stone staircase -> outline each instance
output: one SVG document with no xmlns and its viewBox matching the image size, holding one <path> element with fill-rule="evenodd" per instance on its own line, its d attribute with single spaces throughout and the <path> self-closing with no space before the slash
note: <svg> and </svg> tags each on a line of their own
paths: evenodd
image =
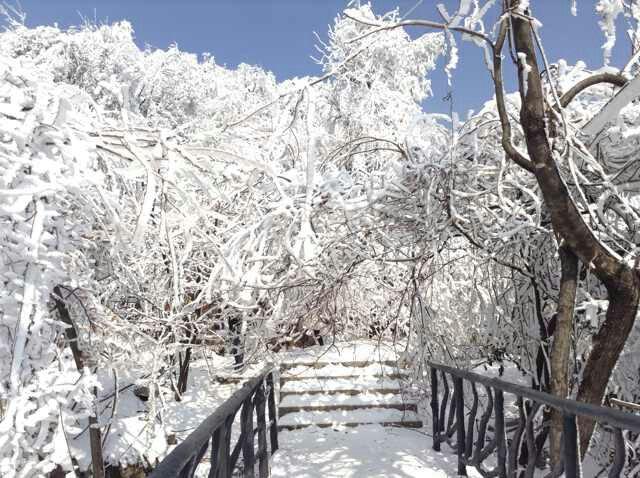
<svg viewBox="0 0 640 478">
<path fill-rule="evenodd" d="M 334 360 L 323 360 L 283 363 L 281 367 L 279 417 L 279 429 L 284 430 L 294 430 L 312 426 L 337 428 L 373 424 L 414 428 L 422 428 L 422 423 L 417 413 L 417 403 L 407 397 L 402 388 L 402 380 L 408 376 L 405 371 L 399 369 L 395 360 Z"/>
</svg>

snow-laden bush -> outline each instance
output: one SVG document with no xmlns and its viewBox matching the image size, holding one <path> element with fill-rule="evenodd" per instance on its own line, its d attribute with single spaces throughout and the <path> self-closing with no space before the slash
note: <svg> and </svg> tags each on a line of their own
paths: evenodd
<svg viewBox="0 0 640 478">
<path fill-rule="evenodd" d="M 94 255 L 97 244 L 108 235 L 104 225 L 111 220 L 107 212 L 115 203 L 114 192 L 105 189 L 105 177 L 99 166 L 95 142 L 89 135 L 88 126 L 94 119 L 72 104 L 70 95 L 81 93 L 65 86 L 56 86 L 46 72 L 35 78 L 33 70 L 25 68 L 21 61 L 3 57 L 0 61 L 0 244 L 0 275 L 3 285 L 0 297 L 2 324 L 0 331 L 0 351 L 5 358 L 0 365 L 0 395 L 3 401 L 0 447 L 0 473 L 5 477 L 19 469 L 25 476 L 34 476 L 52 470 L 60 456 L 59 441 L 55 440 L 64 415 L 85 416 L 90 412 L 94 398 L 90 392 L 96 381 L 90 369 L 75 370 L 70 355 L 60 348 L 65 327 L 51 312 L 53 288 L 60 286 L 68 290 L 94 288 L 96 274 Z"/>
</svg>

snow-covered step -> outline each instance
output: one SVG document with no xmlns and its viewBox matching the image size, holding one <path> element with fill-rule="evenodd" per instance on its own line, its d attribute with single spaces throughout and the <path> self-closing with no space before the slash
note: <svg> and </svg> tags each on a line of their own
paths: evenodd
<svg viewBox="0 0 640 478">
<path fill-rule="evenodd" d="M 320 367 L 314 367 L 296 366 L 287 370 L 281 376 L 281 383 L 296 380 L 303 380 L 309 378 L 323 379 L 334 378 L 357 378 L 365 376 L 373 376 L 399 379 L 409 377 L 406 372 L 400 370 L 395 366 L 376 364 L 370 364 L 366 366 L 358 367 L 353 367 L 340 364 L 331 364 L 331 365 Z"/>
<path fill-rule="evenodd" d="M 322 381 L 326 381 L 339 378 L 358 380 L 364 377 L 386 378 L 392 380 L 405 380 L 408 378 L 408 374 L 404 373 L 381 374 L 369 375 L 364 375 L 355 373 L 351 375 L 334 376 L 330 375 L 304 376 L 281 376 L 280 380 L 281 384 L 294 381 L 298 381 L 314 379 Z"/>
<path fill-rule="evenodd" d="M 291 429 L 302 428 L 310 426 L 326 427 L 335 426 L 354 426 L 372 424 L 379 424 L 385 426 L 400 426 L 412 428 L 418 428 L 422 427 L 422 423 L 416 412 L 392 409 L 372 408 L 364 408 L 366 409 L 346 410 L 314 411 L 302 411 L 293 413 L 289 413 L 281 417 L 278 424 L 281 429 Z"/>
<path fill-rule="evenodd" d="M 396 379 L 391 379 L 375 377 L 360 377 L 358 378 L 340 378 L 312 379 L 296 381 L 290 381 L 283 384 L 280 392 L 282 397 L 291 394 L 295 394 L 306 393 L 311 394 L 334 393 L 343 393 L 352 395 L 368 391 L 379 393 L 399 393 L 401 390 L 401 383 Z"/>
<path fill-rule="evenodd" d="M 334 358 L 329 358 L 323 359 L 322 357 L 316 358 L 310 358 L 306 357 L 294 362 L 280 363 L 280 369 L 286 372 L 291 369 L 300 367 L 305 368 L 321 368 L 333 366 L 337 367 L 341 366 L 346 367 L 353 367 L 364 368 L 372 365 L 398 368 L 396 360 L 383 360 L 379 361 L 373 360 L 342 360 Z"/>
<path fill-rule="evenodd" d="M 403 399 L 403 397 L 396 394 L 385 394 L 363 393 L 356 395 L 352 395 L 336 393 L 330 395 L 310 394 L 288 395 L 284 397 L 280 404 L 280 416 L 290 413 L 300 411 L 307 411 L 350 410 L 370 408 L 390 408 L 417 412 L 417 403 Z"/>
<path fill-rule="evenodd" d="M 303 394 L 288 395 L 281 400 L 280 407 L 316 407 L 320 408 L 327 407 L 351 407 L 357 405 L 370 408 L 381 407 L 394 408 L 395 405 L 416 405 L 413 401 L 404 399 L 401 395 L 394 393 L 370 393 L 364 392 L 357 395 L 351 395 L 337 392 L 331 395 L 323 395 L 303 393 Z"/>
</svg>

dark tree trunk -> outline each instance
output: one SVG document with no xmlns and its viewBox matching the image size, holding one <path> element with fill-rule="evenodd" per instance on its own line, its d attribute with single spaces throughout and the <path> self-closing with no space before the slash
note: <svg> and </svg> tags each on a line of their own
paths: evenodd
<svg viewBox="0 0 640 478">
<path fill-rule="evenodd" d="M 180 401 L 179 396 L 185 393 L 187 389 L 190 366 L 192 349 L 191 347 L 187 347 L 184 353 L 179 351 L 178 356 L 179 372 L 178 379 L 176 387 L 179 395 L 176 395 L 177 400 Z"/>
<path fill-rule="evenodd" d="M 559 250 L 561 265 L 561 273 L 559 297 L 551 354 L 551 366 L 550 389 L 551 393 L 565 399 L 568 394 L 568 375 L 574 312 L 578 278 L 578 260 L 574 253 L 565 246 L 561 246 Z M 557 410 L 553 409 L 551 413 L 550 448 L 552 469 L 560 465 L 561 454 L 562 414 Z"/>
<path fill-rule="evenodd" d="M 633 326 L 637 312 L 640 298 L 640 281 L 635 271 L 629 271 L 620 277 L 620 286 L 617 291 L 608 288 L 609 304 L 604 322 L 592 340 L 592 348 L 584 368 L 582 379 L 578 390 L 577 399 L 584 402 L 600 404 L 604 396 L 609 379 Z M 595 424 L 591 419 L 579 417 L 578 423 L 580 434 L 580 448 L 583 458 L 588 448 Z"/>
<path fill-rule="evenodd" d="M 546 129 L 547 122 L 551 123 L 553 119 L 548 117 L 545 108 L 545 98 L 536 57 L 536 52 L 530 21 L 515 15 L 507 18 L 513 26 L 513 40 L 517 53 L 525 55 L 527 66 L 519 65 L 518 73 L 522 105 L 520 113 L 520 120 L 526 140 L 527 150 L 533 164 L 533 169 L 547 208 L 550 213 L 553 228 L 561 243 L 573 252 L 583 264 L 587 264 L 605 286 L 608 292 L 609 306 L 604 323 L 593 339 L 593 347 L 584 369 L 582 382 L 579 387 L 578 399 L 595 404 L 601 404 L 610 377 L 632 327 L 637 311 L 640 286 L 640 276 L 637 270 L 616 256 L 604 246 L 585 222 L 570 194 L 558 170 L 554 159 Z M 594 425 L 592 421 L 581 419 L 580 425 L 581 454 L 585 453 L 592 434 Z M 507 3 L 513 8 L 519 4 L 519 0 L 511 0 Z M 495 86 L 502 94 L 501 80 Z"/>
<path fill-rule="evenodd" d="M 242 317 L 239 315 L 235 315 L 229 318 L 229 329 L 231 345 L 230 350 L 230 354 L 234 356 L 234 358 L 236 369 L 240 369 L 244 362 L 244 357 L 241 332 L 242 330 Z"/>
<path fill-rule="evenodd" d="M 77 332 L 66 304 L 62 298 L 62 292 L 60 286 L 54 286 L 52 297 L 61 320 L 66 324 L 65 335 L 72 351 L 73 357 L 79 373 L 82 374 L 87 361 L 85 354 L 79 349 Z M 102 446 L 101 431 L 98 425 L 98 420 L 95 415 L 91 415 L 88 420 L 89 424 L 89 433 L 93 475 L 94 478 L 104 478 L 104 461 L 102 451 Z M 94 388 L 94 396 L 97 396 L 97 389 Z"/>
</svg>

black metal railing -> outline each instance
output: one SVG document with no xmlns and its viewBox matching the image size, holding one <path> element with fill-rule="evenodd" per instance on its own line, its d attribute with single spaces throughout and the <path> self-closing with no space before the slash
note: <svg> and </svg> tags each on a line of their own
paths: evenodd
<svg viewBox="0 0 640 478">
<path fill-rule="evenodd" d="M 258 477 L 263 478 L 269 477 L 269 458 L 278 448 L 278 433 L 276 404 L 274 394 L 274 367 L 269 365 L 256 377 L 247 382 L 207 418 L 170 453 L 151 473 L 150 478 L 191 478 L 208 450 L 211 466 L 208 478 L 230 478 L 236 469 L 242 452 L 242 477 L 247 478 L 255 478 L 256 457 L 258 461 Z M 241 407 L 240 434 L 235 446 L 231 449 L 231 435 L 236 416 Z M 267 445 L 267 427 L 270 435 L 270 454 Z M 258 441 L 257 456 L 255 450 L 255 437 L 256 433 Z M 256 414 L 257 428 L 254 428 L 254 410 Z M 268 424 L 265 416 L 268 412 Z"/>
<path fill-rule="evenodd" d="M 433 449 L 440 452 L 441 444 L 447 442 L 458 455 L 458 475 L 466 476 L 466 466 L 474 466 L 483 477 L 516 478 L 533 478 L 536 471 L 548 467 L 543 452 L 549 433 L 550 409 L 561 412 L 563 419 L 562 446 L 562 469 L 550 470 L 548 476 L 558 476 L 563 471 L 566 478 L 582 477 L 581 462 L 576 416 L 590 417 L 598 424 L 600 429 L 613 435 L 614 447 L 608 472 L 609 477 L 623 476 L 627 459 L 627 454 L 624 433 L 640 433 L 640 416 L 614 409 L 565 399 L 512 383 L 443 365 L 429 362 L 431 385 L 431 403 L 433 434 Z M 505 393 L 515 396 L 514 409 L 516 417 L 505 416 Z M 492 455 L 496 466 L 488 469 L 484 461 Z M 465 382 L 470 396 L 470 405 L 465 403 Z M 484 387 L 484 396 L 480 399 L 478 384 Z M 451 377 L 454 389 L 451 393 L 447 376 Z M 442 384 L 442 401 L 438 392 Z M 484 409 L 478 418 L 481 405 Z"/>
</svg>

